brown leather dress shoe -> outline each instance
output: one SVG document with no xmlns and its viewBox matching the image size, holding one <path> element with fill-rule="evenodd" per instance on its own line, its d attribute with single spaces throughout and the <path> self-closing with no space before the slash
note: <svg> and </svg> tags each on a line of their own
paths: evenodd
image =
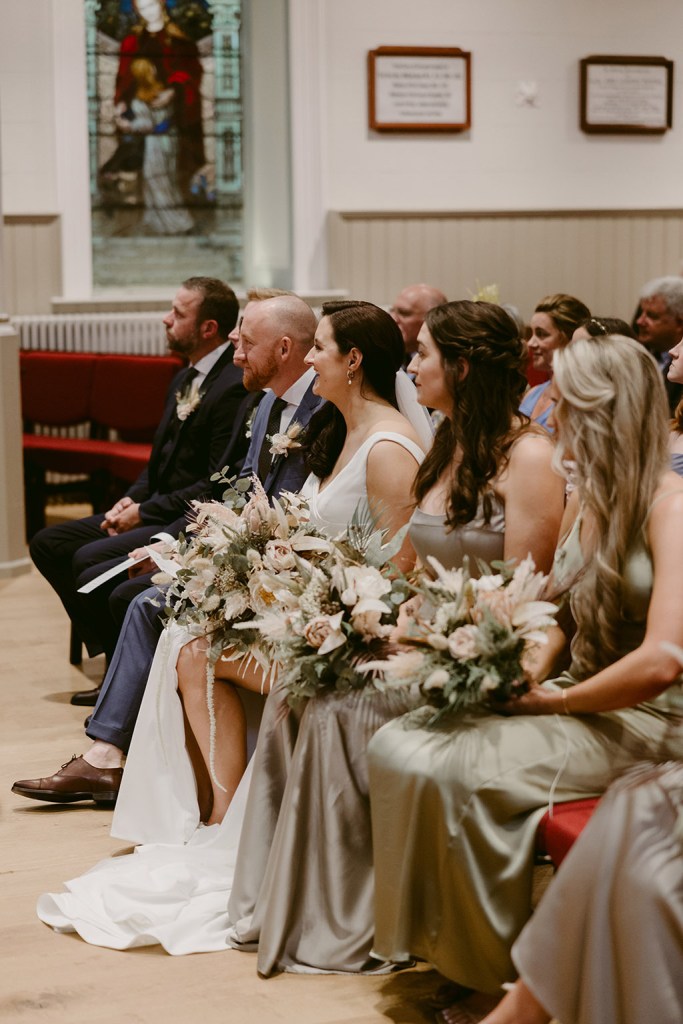
<svg viewBox="0 0 683 1024">
<path fill-rule="evenodd" d="M 54 776 L 39 779 L 18 781 L 12 787 L 12 792 L 31 799 L 59 803 L 68 803 L 91 799 L 97 804 L 115 804 L 121 782 L 123 771 L 122 767 L 101 769 L 91 765 L 80 756 L 74 755 Z"/>
</svg>

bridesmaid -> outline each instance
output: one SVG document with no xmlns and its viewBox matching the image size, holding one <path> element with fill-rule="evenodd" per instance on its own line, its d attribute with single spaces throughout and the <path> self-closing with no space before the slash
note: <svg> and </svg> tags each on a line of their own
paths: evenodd
<svg viewBox="0 0 683 1024">
<path fill-rule="evenodd" d="M 387 968 L 370 954 L 374 935 L 374 883 L 366 747 L 376 729 L 406 711 L 412 698 L 401 692 L 356 691 L 311 699 L 303 711 L 293 752 L 290 723 L 269 736 L 262 728 L 229 909 L 235 943 L 245 949 L 258 945 L 258 971 L 265 976 L 278 969 L 297 971 L 369 971 Z M 415 374 L 420 403 L 449 417 L 437 431 L 434 447 L 418 472 L 414 496 L 434 495 L 410 532 L 419 551 L 428 535 L 443 537 L 445 494 L 454 526 L 448 535 L 454 545 L 443 557 L 452 565 L 466 553 L 482 558 L 525 557 L 530 551 L 541 565 L 550 565 L 563 509 L 563 481 L 551 468 L 553 445 L 546 433 L 520 420 L 516 411 L 524 384 L 524 351 L 514 323 L 500 307 L 484 302 L 453 302 L 431 310 L 418 337 L 418 352 L 409 369 Z M 270 721 L 277 713 L 278 693 L 272 692 L 265 715 Z M 280 792 L 286 778 L 281 804 L 274 809 L 273 794 Z"/>
<path fill-rule="evenodd" d="M 681 747 L 671 727 L 680 720 L 667 689 L 681 670 L 660 641 L 683 643 L 683 574 L 679 571 L 683 560 L 683 483 L 669 471 L 666 430 L 666 400 L 658 367 L 641 344 L 624 337 L 577 340 L 555 354 L 555 380 L 561 396 L 556 413 L 559 440 L 556 463 L 569 456 L 575 460 L 577 485 L 564 519 L 569 530 L 555 558 L 558 585 L 572 581 L 571 608 L 576 624 L 570 673 L 543 685 L 565 645 L 559 627 L 532 667 L 530 691 L 504 707 L 507 718 L 481 710 L 455 714 L 432 730 L 425 725 L 429 714 L 422 710 L 380 729 L 369 746 L 377 896 L 375 953 L 393 961 L 421 956 L 458 984 L 492 994 L 515 975 L 509 949 L 529 916 L 536 827 L 551 798 L 569 800 L 601 794 L 616 773 L 644 757 L 671 757 Z"/>
<path fill-rule="evenodd" d="M 537 306 L 530 321 L 531 337 L 527 343 L 534 369 L 548 374 L 549 379 L 528 391 L 521 402 L 520 411 L 540 426 L 550 430 L 549 421 L 553 412 L 554 402 L 551 388 L 553 368 L 553 352 L 569 343 L 575 330 L 591 318 L 590 310 L 581 301 L 570 295 L 560 293 L 543 298 Z"/>
</svg>

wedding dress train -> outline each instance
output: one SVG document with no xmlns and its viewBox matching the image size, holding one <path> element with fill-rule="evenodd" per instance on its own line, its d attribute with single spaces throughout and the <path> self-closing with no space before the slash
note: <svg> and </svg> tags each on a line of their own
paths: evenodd
<svg viewBox="0 0 683 1024">
<path fill-rule="evenodd" d="M 200 823 L 195 778 L 186 749 L 182 706 L 177 690 L 176 662 L 180 649 L 192 637 L 179 626 L 172 626 L 161 634 L 133 737 L 112 826 L 112 836 L 140 844 L 133 853 L 101 861 L 83 875 L 66 883 L 66 893 L 41 895 L 37 907 L 38 917 L 57 931 L 75 931 L 89 943 L 122 949 L 159 943 L 169 953 L 177 955 L 227 948 L 227 907 L 251 773 L 249 766 L 220 825 L 204 826 Z M 246 693 L 248 721 L 256 719 L 263 697 Z"/>
</svg>

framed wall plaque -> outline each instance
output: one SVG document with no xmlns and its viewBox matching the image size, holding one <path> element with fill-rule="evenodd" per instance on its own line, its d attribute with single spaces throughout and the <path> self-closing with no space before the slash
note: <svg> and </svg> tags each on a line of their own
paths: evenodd
<svg viewBox="0 0 683 1024">
<path fill-rule="evenodd" d="M 471 122 L 471 93 L 470 76 L 471 54 L 457 48 L 435 47 L 398 47 L 382 46 L 368 53 L 368 79 L 369 125 L 372 130 L 383 132 L 459 132 L 469 129 Z"/>
<path fill-rule="evenodd" d="M 582 130 L 587 133 L 638 134 L 661 134 L 672 126 L 673 61 L 660 57 L 605 56 L 591 56 L 581 60 L 580 121 Z"/>
</svg>

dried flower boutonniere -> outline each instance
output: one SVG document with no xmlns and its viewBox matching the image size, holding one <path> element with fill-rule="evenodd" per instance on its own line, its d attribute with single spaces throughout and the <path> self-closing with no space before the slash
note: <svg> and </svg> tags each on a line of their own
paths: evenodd
<svg viewBox="0 0 683 1024">
<path fill-rule="evenodd" d="M 301 434 L 303 430 L 303 426 L 299 423 L 295 421 L 291 423 L 286 432 L 282 433 L 275 433 L 267 439 L 271 442 L 270 453 L 274 458 L 278 457 L 287 456 L 291 450 L 301 447 L 301 442 L 297 439 Z"/>
<path fill-rule="evenodd" d="M 178 419 L 184 421 L 194 412 L 201 402 L 202 396 L 200 389 L 200 382 L 195 379 L 183 393 L 176 392 L 177 412 Z"/>
</svg>

